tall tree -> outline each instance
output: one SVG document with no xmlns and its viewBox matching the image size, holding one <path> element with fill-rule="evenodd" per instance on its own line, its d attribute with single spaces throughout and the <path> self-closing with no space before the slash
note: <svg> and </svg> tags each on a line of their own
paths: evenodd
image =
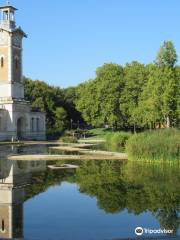
<svg viewBox="0 0 180 240">
<path fill-rule="evenodd" d="M 95 126 L 98 126 L 102 124 L 107 124 L 111 126 L 117 127 L 118 123 L 122 122 L 120 107 L 120 96 L 124 86 L 123 75 L 123 68 L 116 64 L 108 63 L 110 64 L 105 64 L 97 69 L 96 74 L 96 78 L 86 83 L 79 86 L 78 91 L 78 98 L 76 104 L 77 108 L 82 114 L 82 115 L 87 122 Z"/>
<path fill-rule="evenodd" d="M 146 83 L 146 68 L 144 65 L 134 61 L 134 62 L 126 64 L 124 68 L 124 80 L 125 84 L 120 100 L 121 98 L 121 105 L 120 103 L 121 110 L 123 114 L 125 122 L 128 128 L 129 127 L 133 126 L 135 131 L 139 121 L 138 119 L 138 115 L 136 115 L 138 105 L 140 96 L 143 88 Z"/>
<path fill-rule="evenodd" d="M 79 112 L 81 112 L 83 119 L 89 124 L 96 126 L 100 125 L 101 123 L 99 119 L 100 113 L 100 103 L 96 100 L 97 92 L 95 80 L 90 80 L 80 85 L 79 85 L 77 89 L 77 93 L 76 108 Z"/>
<path fill-rule="evenodd" d="M 96 76 L 97 96 L 97 100 L 100 104 L 100 117 L 102 124 L 105 123 L 113 127 L 117 128 L 118 126 L 122 126 L 123 122 L 122 119 L 122 115 L 120 107 L 120 99 L 124 86 L 123 69 L 120 65 L 109 63 L 111 64 L 105 64 L 101 67 L 97 69 L 96 73 L 97 77 Z"/>
<path fill-rule="evenodd" d="M 158 124 L 162 124 L 166 127 L 174 126 L 176 121 L 175 119 L 177 115 L 177 86 L 178 88 L 175 70 L 175 64 L 177 60 L 177 55 L 174 47 L 171 41 L 167 41 L 161 46 L 156 59 L 156 65 L 150 67 L 149 75 L 148 79 L 147 84 L 144 88 L 138 106 L 139 110 L 138 113 L 142 112 L 144 114 L 140 114 L 141 118 L 141 122 L 145 125 L 147 123 L 154 127 Z"/>
<path fill-rule="evenodd" d="M 57 107 L 55 111 L 55 126 L 54 126 L 57 132 L 60 133 L 68 126 L 66 126 L 67 124 L 67 114 L 64 108 L 62 107 Z"/>
<path fill-rule="evenodd" d="M 169 127 L 173 125 L 175 115 L 176 111 L 176 82 L 175 75 L 173 69 L 167 67 L 161 68 L 153 66 L 151 70 L 149 75 L 147 84 L 144 89 L 141 95 L 141 98 L 138 105 L 139 109 L 138 113 L 140 114 L 142 124 L 146 125 L 147 123 L 154 127 L 158 124 L 162 124 L 166 127 Z"/>
<path fill-rule="evenodd" d="M 172 68 L 174 67 L 176 62 L 177 62 L 177 54 L 173 44 L 171 41 L 164 41 L 163 45 L 160 48 L 157 55 L 156 60 L 157 61 L 155 61 L 157 65 L 161 67 L 165 66 L 169 66 L 168 67 Z"/>
<path fill-rule="evenodd" d="M 175 125 L 179 127 L 180 129 L 180 66 L 178 66 L 175 68 L 176 84 L 175 98 L 176 100 L 176 112 L 175 121 Z"/>
</svg>

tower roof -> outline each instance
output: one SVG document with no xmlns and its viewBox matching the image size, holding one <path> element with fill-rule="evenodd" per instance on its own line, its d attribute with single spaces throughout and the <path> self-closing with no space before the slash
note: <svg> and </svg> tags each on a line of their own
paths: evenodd
<svg viewBox="0 0 180 240">
<path fill-rule="evenodd" d="M 0 25 L 0 29 L 5 30 L 3 31 L 14 33 L 12 32 L 17 32 L 23 35 L 23 37 L 27 38 L 28 36 L 20 27 L 13 29 L 9 29 L 11 30 L 1 27 Z"/>
<path fill-rule="evenodd" d="M 3 5 L 5 6 L 0 6 L 0 9 L 4 9 L 8 8 L 15 11 L 17 10 L 19 10 L 11 5 Z"/>
</svg>

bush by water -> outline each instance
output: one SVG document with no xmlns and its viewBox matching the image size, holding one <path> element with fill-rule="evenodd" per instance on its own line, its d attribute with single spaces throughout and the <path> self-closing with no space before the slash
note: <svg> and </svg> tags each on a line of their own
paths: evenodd
<svg viewBox="0 0 180 240">
<path fill-rule="evenodd" d="M 106 135 L 106 143 L 111 146 L 116 147 L 124 147 L 127 141 L 131 136 L 132 134 L 129 132 L 112 132 L 114 133 L 110 133 Z"/>
</svg>

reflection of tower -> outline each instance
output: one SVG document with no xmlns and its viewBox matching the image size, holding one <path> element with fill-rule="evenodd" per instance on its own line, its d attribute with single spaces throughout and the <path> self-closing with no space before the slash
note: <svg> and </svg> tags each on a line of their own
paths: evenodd
<svg viewBox="0 0 180 240">
<path fill-rule="evenodd" d="M 23 234 L 22 232 L 23 226 L 22 222 L 23 216 L 23 198 L 22 198 L 24 191 L 21 187 L 21 189 L 12 189 L 14 188 L 8 186 L 2 187 L 1 185 L 0 190 L 0 225 L 1 223 L 0 230 L 0 238 L 21 238 Z M 17 198 L 14 196 L 18 196 L 19 199 L 15 199 Z"/>
<path fill-rule="evenodd" d="M 45 162 L 28 162 L 16 161 L 0 160 L 0 239 L 3 238 L 9 239 L 16 238 L 23 238 L 23 203 L 25 195 L 24 187 L 30 182 L 31 178 L 31 173 L 35 171 L 40 171 L 45 168 Z"/>
</svg>

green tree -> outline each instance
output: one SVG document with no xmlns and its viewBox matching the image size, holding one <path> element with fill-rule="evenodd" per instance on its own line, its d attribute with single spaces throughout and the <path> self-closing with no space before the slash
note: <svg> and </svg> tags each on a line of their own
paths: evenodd
<svg viewBox="0 0 180 240">
<path fill-rule="evenodd" d="M 59 132 L 60 133 L 66 128 L 67 114 L 67 113 L 63 107 L 57 107 L 55 111 L 55 122 L 54 129 L 55 127 L 55 132 Z"/>
<path fill-rule="evenodd" d="M 139 114 L 136 114 L 140 96 L 143 88 L 145 86 L 147 79 L 146 68 L 144 65 L 134 61 L 134 62 L 126 64 L 124 68 L 124 79 L 125 85 L 121 96 L 120 99 L 121 102 L 120 107 L 124 117 L 125 123 L 127 127 L 133 127 L 135 132 L 137 125 L 138 127 L 139 119 Z"/>
<path fill-rule="evenodd" d="M 180 129 L 180 66 L 176 66 L 175 70 L 176 82 L 176 87 L 175 96 L 174 96 L 176 100 L 176 111 L 175 115 L 176 113 L 175 122 L 175 126 L 178 126 Z"/>
<path fill-rule="evenodd" d="M 120 107 L 120 99 L 124 86 L 123 72 L 123 68 L 119 65 L 110 63 L 111 64 L 105 64 L 101 67 L 97 69 L 96 73 L 97 77 L 96 76 L 97 92 L 97 101 L 99 102 L 100 110 L 100 117 L 101 125 L 105 123 L 116 128 L 119 126 L 122 126 L 123 122 L 122 119 L 122 115 Z"/>
<path fill-rule="evenodd" d="M 56 87 L 52 87 L 45 83 L 45 82 L 37 80 L 35 81 L 32 80 L 27 78 L 24 78 L 25 88 L 25 99 L 31 102 L 33 112 L 34 111 L 41 111 L 46 113 L 46 124 L 48 137 L 51 133 L 52 135 L 57 136 L 56 132 L 57 130 L 59 135 L 60 131 L 60 126 L 56 126 L 57 124 L 56 117 L 59 117 L 56 110 L 59 108 L 57 107 L 63 107 L 64 100 L 63 95 L 63 94 L 60 88 Z M 65 118 L 64 121 L 66 121 Z"/>
<path fill-rule="evenodd" d="M 70 128 L 74 126 L 74 127 L 78 127 L 77 126 L 78 121 L 81 125 L 82 127 L 82 124 L 85 125 L 85 122 L 81 115 L 81 114 L 76 108 L 75 104 L 77 97 L 77 87 L 67 87 L 69 88 L 62 89 L 63 93 L 63 96 L 64 102 L 63 106 L 67 113 L 68 125 L 66 125 Z"/>
<path fill-rule="evenodd" d="M 91 125 L 96 126 L 100 124 L 99 119 L 99 104 L 96 100 L 96 88 L 94 80 L 91 80 L 79 85 L 77 89 L 77 95 L 78 97 L 76 101 L 76 109 L 80 112 L 81 112 L 83 119 L 89 124 L 93 124 Z"/>
<path fill-rule="evenodd" d="M 170 67 L 170 69 L 171 67 L 172 69 L 177 61 L 177 56 L 176 51 L 172 42 L 170 41 L 164 41 L 163 45 L 160 48 L 157 55 L 156 61 L 155 61 L 157 65 L 161 67 L 166 66 Z"/>
<path fill-rule="evenodd" d="M 71 87 L 64 89 L 50 86 L 44 82 L 39 80 L 33 81 L 30 79 L 25 78 L 25 96 L 32 104 L 33 111 L 42 111 L 46 113 L 47 128 L 48 132 L 54 132 L 57 114 L 56 111 L 58 108 L 62 108 L 66 111 L 66 115 L 63 126 L 71 129 L 72 123 L 76 123 L 90 124 L 96 127 L 102 126 L 105 124 L 116 129 L 125 128 L 134 128 L 134 132 L 138 128 L 156 128 L 157 126 L 174 127 L 180 126 L 180 67 L 176 66 L 177 56 L 173 43 L 169 41 L 165 41 L 158 52 L 155 64 L 144 65 L 136 61 L 127 64 L 123 67 L 117 64 L 107 63 L 97 69 L 95 79 L 90 80 L 81 84 L 76 87 Z"/>
<path fill-rule="evenodd" d="M 121 124 L 122 118 L 121 119 L 120 102 L 120 96 L 124 85 L 123 78 L 123 68 L 116 64 L 108 63 L 110 64 L 105 64 L 97 69 L 96 74 L 96 78 L 85 83 L 80 85 L 77 91 L 78 97 L 76 102 L 76 106 L 78 110 L 82 113 L 82 115 L 86 121 L 94 126 L 100 126 L 98 125 L 108 124 L 117 128 L 118 124 Z"/>
<path fill-rule="evenodd" d="M 163 46 L 161 47 L 157 56 L 156 62 L 156 66 L 150 65 L 149 67 L 149 71 L 147 83 L 144 87 L 139 101 L 137 110 L 136 115 L 139 115 L 139 119 L 142 125 L 150 124 L 153 128 L 157 126 L 157 124 L 162 125 L 169 128 L 171 126 L 176 126 L 177 122 L 178 102 L 179 97 L 178 90 L 178 84 L 175 70 L 174 66 L 177 60 L 177 55 L 172 43 L 170 42 L 164 42 Z"/>
</svg>

